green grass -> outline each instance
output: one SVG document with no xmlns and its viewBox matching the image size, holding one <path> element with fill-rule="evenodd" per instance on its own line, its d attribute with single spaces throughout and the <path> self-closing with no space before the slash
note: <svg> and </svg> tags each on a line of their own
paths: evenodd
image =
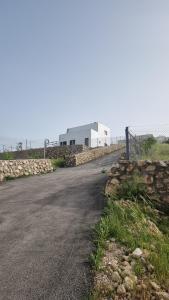
<svg viewBox="0 0 169 300">
<path fill-rule="evenodd" d="M 122 199 L 139 200 L 143 201 L 143 199 L 146 199 L 147 195 L 147 187 L 144 181 L 143 177 L 139 176 L 141 175 L 134 174 L 130 179 L 125 181 L 121 184 L 119 189 L 118 191 L 118 195 L 114 197 L 116 199 L 114 200 Z"/>
<path fill-rule="evenodd" d="M 9 152 L 4 152 L 1 157 L 2 157 L 2 160 L 13 160 L 14 158 L 13 153 Z"/>
<path fill-rule="evenodd" d="M 141 260 L 137 260 L 134 266 L 134 271 L 136 275 L 136 276 L 141 277 L 145 272 L 144 266 L 142 261 Z"/>
<path fill-rule="evenodd" d="M 91 255 L 91 261 L 97 271 L 98 270 L 103 256 L 106 243 L 110 238 L 115 238 L 118 242 L 127 247 L 131 251 L 138 247 L 149 251 L 149 261 L 154 267 L 155 275 L 158 281 L 164 284 L 169 280 L 169 216 L 163 214 L 157 211 L 146 194 L 146 189 L 143 184 L 142 179 L 135 175 L 134 177 L 122 184 L 117 195 L 109 198 L 101 220 L 96 226 L 94 232 L 94 242 L 97 250 Z M 142 265 L 138 262 L 135 267 L 135 270 L 138 275 L 141 275 L 143 271 Z M 155 232 L 151 230 L 149 221 L 154 223 L 160 231 Z"/>
<path fill-rule="evenodd" d="M 63 158 L 59 158 L 57 159 L 52 159 L 52 164 L 54 169 L 65 167 L 65 159 Z"/>
<path fill-rule="evenodd" d="M 169 160 L 169 144 L 160 144 L 156 143 L 156 144 L 152 146 L 148 153 L 148 154 L 143 155 L 142 158 L 143 159 L 160 160 Z"/>
<path fill-rule="evenodd" d="M 98 224 L 95 229 L 95 237 L 96 251 L 91 258 L 94 265 L 96 269 L 99 269 L 100 264 L 104 251 L 105 246 L 105 242 L 112 237 L 132 251 L 139 246 L 142 249 L 147 249 L 150 253 L 149 259 L 155 268 L 155 275 L 159 281 L 165 283 L 166 279 L 169 280 L 169 239 L 168 234 L 156 235 L 150 231 L 146 221 L 149 220 L 149 215 L 145 213 L 146 210 L 145 205 L 140 204 L 139 202 L 123 201 L 113 201 L 109 200 L 103 216 Z M 141 266 L 137 266 L 137 272 L 141 272 Z M 165 225 L 165 231 L 169 232 L 169 228 Z"/>
<path fill-rule="evenodd" d="M 42 159 L 43 158 L 43 154 L 41 153 L 36 152 L 32 151 L 33 152 L 29 152 L 28 155 L 28 159 Z"/>
</svg>

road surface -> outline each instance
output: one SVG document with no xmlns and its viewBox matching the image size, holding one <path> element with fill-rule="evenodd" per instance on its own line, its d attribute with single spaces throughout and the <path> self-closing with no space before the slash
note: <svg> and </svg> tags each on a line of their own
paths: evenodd
<svg viewBox="0 0 169 300">
<path fill-rule="evenodd" d="M 113 162 L 117 160 L 118 154 L 116 153 L 75 168 L 59 169 L 56 172 L 44 175 L 18 179 L 4 183 L 0 185 L 0 300 L 52 300 L 85 299 L 89 291 L 91 279 L 89 261 L 89 256 L 92 250 L 92 242 L 91 237 L 92 227 L 99 219 L 104 203 L 103 191 L 107 175 L 100 172 L 104 168 L 108 170 Z"/>
</svg>

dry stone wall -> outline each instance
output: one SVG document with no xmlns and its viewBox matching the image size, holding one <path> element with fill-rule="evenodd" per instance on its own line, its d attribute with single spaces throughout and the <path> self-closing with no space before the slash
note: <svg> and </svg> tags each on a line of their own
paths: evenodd
<svg viewBox="0 0 169 300">
<path fill-rule="evenodd" d="M 118 150 L 123 149 L 123 146 L 119 145 L 111 145 L 113 146 L 103 147 L 97 148 L 88 150 L 81 153 L 76 154 L 66 157 L 66 165 L 69 166 L 77 166 L 86 163 L 90 161 L 111 153 Z"/>
<path fill-rule="evenodd" d="M 0 163 L 0 182 L 1 182 L 7 178 L 14 178 L 24 176 L 34 175 L 47 173 L 53 171 L 53 167 L 50 159 L 30 159 L 28 160 L 1 160 Z"/>
<path fill-rule="evenodd" d="M 85 148 L 83 145 L 70 145 L 72 146 L 66 145 L 68 146 L 47 147 L 46 152 L 46 158 L 51 158 L 49 159 L 55 158 L 55 159 L 64 157 L 68 155 L 84 152 Z M 12 159 L 34 159 L 43 158 L 44 156 L 44 148 L 38 148 L 34 149 L 30 149 L 28 150 L 16 151 L 10 152 L 11 156 L 12 154 Z M 4 155 L 3 153 L 0 153 L 0 160 L 3 159 Z"/>
<path fill-rule="evenodd" d="M 131 162 L 127 160 L 120 160 L 118 163 L 113 165 L 110 172 L 109 177 L 106 188 L 106 194 L 116 193 L 120 184 L 129 179 L 135 174 L 143 176 L 145 184 L 147 185 L 147 192 L 151 199 L 159 201 L 160 206 L 163 206 L 169 210 L 169 161 L 143 161 L 143 160 Z"/>
</svg>

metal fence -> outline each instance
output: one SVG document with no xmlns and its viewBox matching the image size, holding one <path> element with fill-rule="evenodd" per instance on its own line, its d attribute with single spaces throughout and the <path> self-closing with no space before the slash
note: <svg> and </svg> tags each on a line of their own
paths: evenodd
<svg viewBox="0 0 169 300">
<path fill-rule="evenodd" d="M 142 126 L 138 126 L 126 127 L 125 132 L 126 153 L 126 158 L 132 160 L 134 160 L 141 159 L 146 152 L 146 150 L 148 155 L 148 144 L 153 143 L 151 144 L 156 143 L 161 144 L 168 143 L 169 145 L 169 125 L 166 124 L 164 125 Z"/>
<path fill-rule="evenodd" d="M 26 150 L 43 148 L 52 147 L 56 147 L 60 146 L 60 142 L 56 140 L 45 139 L 41 139 L 31 140 L 26 139 L 0 138 L 0 153 L 1 153 Z M 112 137 L 108 138 L 108 142 L 103 138 L 96 139 L 92 139 L 91 144 L 97 146 L 95 147 L 103 146 L 107 144 L 120 144 L 122 143 L 125 144 L 125 138 L 124 136 L 120 136 L 118 137 Z M 66 145 L 70 145 L 69 141 Z"/>
<path fill-rule="evenodd" d="M 23 139 L 5 138 L 0 138 L 0 152 L 8 152 L 19 151 L 33 149 L 39 148 L 43 148 L 44 146 L 44 140 L 42 139 L 33 140 Z"/>
</svg>

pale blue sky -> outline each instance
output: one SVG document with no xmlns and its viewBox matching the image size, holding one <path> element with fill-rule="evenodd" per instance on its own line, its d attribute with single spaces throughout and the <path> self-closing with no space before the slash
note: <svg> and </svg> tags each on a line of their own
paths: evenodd
<svg viewBox="0 0 169 300">
<path fill-rule="evenodd" d="M 47 137 L 56 138 L 58 134 L 64 132 L 66 128 L 94 121 L 99 121 L 111 127 L 113 136 L 123 135 L 123 130 L 126 125 L 169 123 L 169 0 L 28 0 L 0 0 L 0 136 L 29 138 L 34 139 Z"/>
</svg>

